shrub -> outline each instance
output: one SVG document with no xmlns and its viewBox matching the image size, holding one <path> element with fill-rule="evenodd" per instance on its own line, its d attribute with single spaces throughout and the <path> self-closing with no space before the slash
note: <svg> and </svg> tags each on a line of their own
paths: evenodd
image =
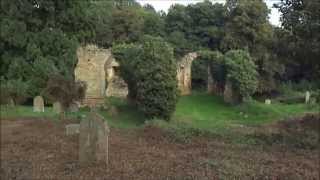
<svg viewBox="0 0 320 180">
<path fill-rule="evenodd" d="M 137 92 L 137 100 L 139 109 L 142 110 L 147 117 L 152 118 L 156 117 L 165 119 L 169 119 L 175 110 L 176 105 L 178 96 L 177 82 L 176 75 L 176 63 L 173 57 L 173 50 L 162 38 L 158 37 L 146 36 L 143 40 L 143 53 L 142 57 L 137 65 L 137 71 L 138 75 L 137 84 L 138 91 Z"/>
<path fill-rule="evenodd" d="M 129 44 L 121 43 L 123 44 L 119 44 L 113 45 L 112 52 L 114 56 L 121 65 L 120 68 L 120 75 L 128 85 L 128 90 L 129 90 L 128 94 L 128 98 L 132 100 L 136 99 L 137 90 L 136 85 L 137 75 L 136 71 L 137 67 L 137 63 L 141 58 L 143 51 L 141 45 L 133 44 Z"/>
<path fill-rule="evenodd" d="M 120 68 L 121 73 L 128 84 L 129 88 L 129 94 L 136 104 L 141 112 L 142 111 L 147 118 L 156 118 L 169 119 L 174 111 L 176 106 L 178 93 L 176 75 L 176 63 L 173 57 L 173 50 L 163 39 L 159 37 L 145 36 L 140 44 L 136 45 L 131 44 L 127 45 L 123 44 L 114 46 L 113 51 L 115 56 L 119 61 L 121 65 Z"/>
<path fill-rule="evenodd" d="M 207 87 L 208 75 L 207 66 L 208 68 L 207 62 L 206 60 L 200 57 L 199 57 L 192 62 L 191 71 L 192 77 L 191 75 L 192 83 L 192 88 L 195 89 L 200 90 L 208 88 Z"/>
<path fill-rule="evenodd" d="M 242 99 L 246 99 L 251 97 L 252 94 L 256 91 L 258 84 L 258 74 L 256 68 L 256 66 L 252 60 L 248 52 L 243 50 L 229 50 L 225 55 L 225 60 L 227 72 L 227 76 L 226 78 L 231 81 L 233 87 L 240 95 Z"/>
<path fill-rule="evenodd" d="M 225 82 L 226 75 L 226 71 L 224 59 L 223 57 L 224 57 L 222 53 L 218 51 L 210 51 L 206 50 L 208 51 L 200 51 L 199 54 L 202 60 L 203 59 L 205 61 L 210 68 L 212 77 L 218 84 L 222 86 Z"/>
<path fill-rule="evenodd" d="M 24 102 L 29 95 L 28 91 L 30 84 L 29 82 L 24 81 L 20 79 L 14 79 L 6 80 L 2 78 L 0 81 L 1 81 L 0 86 L 0 93 L 1 91 L 0 102 L 2 104 L 8 104 L 11 98 L 13 100 L 15 104 L 19 104 Z"/>
<path fill-rule="evenodd" d="M 65 76 L 59 75 L 53 75 L 53 76 L 49 78 L 46 88 L 43 90 L 43 94 L 48 98 L 53 101 L 57 101 L 61 103 L 62 109 L 64 111 L 68 109 L 70 105 L 76 101 L 78 101 L 82 100 L 85 96 L 86 86 L 84 82 L 79 81 L 75 82 L 73 79 L 64 77 Z"/>
</svg>

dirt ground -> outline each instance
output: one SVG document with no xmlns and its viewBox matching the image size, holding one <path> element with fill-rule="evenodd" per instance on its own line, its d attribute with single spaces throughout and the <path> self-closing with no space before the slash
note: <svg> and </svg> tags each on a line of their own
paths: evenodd
<svg viewBox="0 0 320 180">
<path fill-rule="evenodd" d="M 319 179 L 319 150 L 291 149 L 280 146 L 274 146 L 267 148 L 263 146 L 229 143 L 211 138 L 194 138 L 188 143 L 179 143 L 172 141 L 159 129 L 150 127 L 136 130 L 112 129 L 109 140 L 110 145 L 109 154 L 109 165 L 97 164 L 82 167 L 78 163 L 78 135 L 65 136 L 65 125 L 71 123 L 70 121 L 60 122 L 41 119 L 18 119 L 14 120 L 1 120 L 1 179 L 24 179 L 55 179 L 60 180 L 67 179 L 110 180 L 115 179 L 120 180 L 137 179 L 142 180 L 175 179 L 173 180 L 192 179 L 200 180 L 209 179 L 281 179 L 296 180 Z"/>
</svg>

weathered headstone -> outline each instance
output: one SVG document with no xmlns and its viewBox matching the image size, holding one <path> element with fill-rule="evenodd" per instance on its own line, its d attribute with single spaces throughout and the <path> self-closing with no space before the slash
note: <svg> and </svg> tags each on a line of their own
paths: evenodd
<svg viewBox="0 0 320 180">
<path fill-rule="evenodd" d="M 80 124 L 69 124 L 67 125 L 66 126 L 66 135 L 70 135 L 77 134 L 80 132 Z"/>
<path fill-rule="evenodd" d="M 13 99 L 11 98 L 10 98 L 8 103 L 9 107 L 14 107 L 15 105 L 15 103 Z"/>
<path fill-rule="evenodd" d="M 80 107 L 79 103 L 75 102 L 73 103 L 71 103 L 69 107 L 69 111 L 72 112 L 78 112 L 79 110 L 79 105 Z"/>
<path fill-rule="evenodd" d="M 44 101 L 42 97 L 40 96 L 36 96 L 33 101 L 33 111 L 36 112 L 44 112 Z"/>
<path fill-rule="evenodd" d="M 54 102 L 53 105 L 53 110 L 54 112 L 59 114 L 60 113 L 62 112 L 62 107 L 60 102 Z"/>
<path fill-rule="evenodd" d="M 225 85 L 224 93 L 223 94 L 224 98 L 224 102 L 231 104 L 236 104 L 240 102 L 241 102 L 241 98 L 239 94 L 240 93 L 237 93 L 234 89 L 232 84 L 231 81 L 227 80 L 226 84 Z"/>
<path fill-rule="evenodd" d="M 270 105 L 271 104 L 271 100 L 270 99 L 266 99 L 265 102 L 266 105 Z"/>
<path fill-rule="evenodd" d="M 310 101 L 310 92 L 308 91 L 306 91 L 305 98 L 305 102 L 307 105 Z"/>
<path fill-rule="evenodd" d="M 112 116 L 117 116 L 119 113 L 118 108 L 114 106 L 111 106 L 108 111 L 110 115 L 110 116 L 114 117 Z"/>
<path fill-rule="evenodd" d="M 80 125 L 79 148 L 79 161 L 84 164 L 98 161 L 102 161 L 106 163 L 108 162 L 108 142 L 109 128 L 103 117 L 102 117 L 98 114 L 94 112 L 91 112 L 89 116 L 88 116 L 83 120 L 81 121 Z"/>
</svg>

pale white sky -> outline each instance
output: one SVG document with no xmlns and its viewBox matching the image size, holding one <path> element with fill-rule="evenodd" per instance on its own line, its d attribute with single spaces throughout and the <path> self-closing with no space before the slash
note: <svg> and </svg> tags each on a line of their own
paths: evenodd
<svg viewBox="0 0 320 180">
<path fill-rule="evenodd" d="M 150 4 L 158 11 L 162 10 L 166 12 L 167 12 L 171 5 L 176 4 L 181 4 L 186 5 L 195 3 L 203 1 L 204 0 L 137 0 L 141 5 Z M 270 9 L 271 9 L 271 11 L 270 16 L 269 14 L 271 24 L 278 26 L 280 25 L 280 14 L 277 9 L 273 8 L 272 9 L 273 4 L 278 2 L 281 0 L 265 0 L 265 1 Z M 220 3 L 225 3 L 225 0 L 209 0 L 212 1 L 214 4 L 215 2 Z"/>
</svg>

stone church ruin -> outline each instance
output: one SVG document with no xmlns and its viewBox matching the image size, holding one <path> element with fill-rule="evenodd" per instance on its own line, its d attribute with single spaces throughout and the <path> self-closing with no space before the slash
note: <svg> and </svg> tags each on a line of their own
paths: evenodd
<svg viewBox="0 0 320 180">
<path fill-rule="evenodd" d="M 180 91 L 181 95 L 187 95 L 191 94 L 192 88 L 192 75 L 191 70 L 193 61 L 198 59 L 197 58 L 199 57 L 198 53 L 194 52 L 193 52 L 185 55 L 177 64 L 177 73 L 178 87 Z M 208 77 L 207 86 L 207 92 L 209 93 L 213 93 L 215 90 L 215 83 L 213 78 L 212 77 L 211 70 L 209 66 L 207 68 L 207 79 Z"/>
<path fill-rule="evenodd" d="M 117 97 L 126 97 L 128 93 L 128 89 L 127 85 L 124 80 L 120 77 L 119 72 L 119 64 L 113 57 L 110 49 L 105 49 L 99 48 L 95 45 L 88 45 L 83 47 L 79 47 L 77 51 L 78 62 L 75 69 L 75 79 L 86 82 L 87 86 L 86 94 L 84 100 L 80 104 L 89 106 L 103 104 L 104 102 L 104 98 L 112 96 Z M 192 62 L 197 59 L 198 55 L 195 51 L 184 56 L 177 64 L 177 73 L 178 87 L 180 91 L 181 95 L 187 95 L 191 94 L 192 87 L 191 80 L 191 72 Z M 208 92 L 212 92 L 213 82 L 210 71 L 208 66 Z"/>
<path fill-rule="evenodd" d="M 110 49 L 101 49 L 94 45 L 86 45 L 88 46 L 78 48 L 77 52 L 78 62 L 75 69 L 75 79 L 86 82 L 87 86 L 85 98 L 82 104 L 85 105 L 95 105 L 104 103 L 104 98 L 108 96 L 126 97 L 128 90 L 127 86 L 124 81 L 119 75 L 118 72 L 119 64 L 115 60 L 112 55 Z"/>
</svg>

